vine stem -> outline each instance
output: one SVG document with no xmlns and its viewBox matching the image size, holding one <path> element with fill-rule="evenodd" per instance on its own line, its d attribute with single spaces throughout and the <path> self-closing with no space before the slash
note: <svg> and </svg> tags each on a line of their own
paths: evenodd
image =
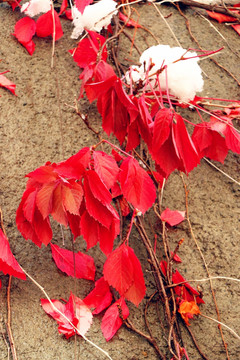
<svg viewBox="0 0 240 360">
<path fill-rule="evenodd" d="M 45 290 L 22 266 L 20 266 L 22 270 L 26 275 L 41 291 L 45 296 L 51 305 L 54 311 L 55 311 L 59 314 L 66 320 L 67 320 L 69 324 L 73 327 L 76 332 L 77 333 L 88 343 L 94 347 L 99 351 L 105 355 L 108 359 L 113 360 L 108 353 L 96 344 L 90 340 L 84 335 L 79 332 L 79 331 L 69 319 L 66 315 L 61 312 L 54 304 Z"/>
<path fill-rule="evenodd" d="M 225 324 L 215 319 L 204 314 L 200 313 L 199 315 L 201 315 L 203 317 L 215 322 L 229 330 L 238 340 L 240 340 L 240 336 L 231 328 Z"/>
<path fill-rule="evenodd" d="M 186 215 L 186 219 L 188 223 L 189 228 L 192 239 L 193 239 L 199 253 L 204 265 L 208 278 L 211 278 L 207 263 L 206 262 L 205 258 L 196 238 L 194 233 L 193 230 L 189 216 L 188 200 L 188 196 L 189 192 L 182 173 L 180 173 L 180 176 L 182 180 L 185 192 L 185 197 Z M 227 344 L 224 339 L 224 338 L 221 325 L 221 320 L 219 311 L 213 287 L 212 281 L 213 280 L 209 279 L 211 291 L 217 315 L 219 324 L 219 329 L 226 354 L 228 360 L 230 360 L 228 351 Z"/>
</svg>

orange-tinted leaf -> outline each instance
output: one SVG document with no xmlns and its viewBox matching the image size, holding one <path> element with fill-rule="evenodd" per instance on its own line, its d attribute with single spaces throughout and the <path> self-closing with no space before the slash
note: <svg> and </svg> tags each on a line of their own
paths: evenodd
<svg viewBox="0 0 240 360">
<path fill-rule="evenodd" d="M 44 219 L 51 213 L 52 209 L 53 196 L 53 192 L 57 185 L 56 182 L 45 183 L 44 185 L 38 192 L 36 198 L 36 203 L 38 208 L 42 215 Z"/>
<path fill-rule="evenodd" d="M 186 324 L 186 325 L 190 326 L 189 321 L 189 319 L 193 319 L 194 315 L 199 315 L 200 313 L 200 311 L 198 305 L 193 301 L 187 302 L 189 301 L 182 301 L 179 307 L 178 311 L 181 315 Z"/>
<path fill-rule="evenodd" d="M 78 253 L 74 253 L 71 251 L 63 249 L 56 245 L 51 244 L 52 255 L 55 262 L 58 268 L 69 276 L 75 277 L 81 279 L 94 280 L 95 276 L 95 267 L 93 258 L 91 256 L 84 254 L 79 251 Z"/>
<path fill-rule="evenodd" d="M 69 181 L 69 186 L 68 184 L 64 185 L 62 185 L 62 200 L 65 210 L 72 214 L 77 215 L 79 215 L 79 210 L 83 197 L 83 190 L 82 186 L 74 181 Z"/>
<path fill-rule="evenodd" d="M 67 227 L 68 223 L 67 215 L 64 206 L 63 208 L 62 197 L 62 187 L 65 187 L 60 183 L 55 189 L 53 193 L 52 211 L 51 212 L 52 217 L 58 222 L 66 227 Z"/>
</svg>

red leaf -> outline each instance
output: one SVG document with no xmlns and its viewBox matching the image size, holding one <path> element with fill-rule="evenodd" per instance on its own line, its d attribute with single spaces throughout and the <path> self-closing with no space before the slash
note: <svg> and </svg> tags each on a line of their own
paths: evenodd
<svg viewBox="0 0 240 360">
<path fill-rule="evenodd" d="M 168 138 L 170 133 L 170 127 L 172 123 L 173 119 L 173 113 L 171 109 L 163 108 L 165 109 L 160 109 L 157 113 L 155 117 L 153 128 L 152 150 L 152 152 L 155 159 L 156 155 L 153 154 L 157 154 L 161 147 L 165 142 Z"/>
<path fill-rule="evenodd" d="M 0 87 L 4 87 L 5 88 L 11 92 L 16 96 L 17 96 L 15 92 L 16 85 L 12 82 L 6 77 L 0 73 Z"/>
<path fill-rule="evenodd" d="M 42 184 L 51 182 L 56 181 L 57 177 L 58 179 L 58 174 L 56 173 L 51 165 L 44 165 L 46 166 L 41 166 L 32 172 L 31 172 L 25 176 L 31 178 Z"/>
<path fill-rule="evenodd" d="M 87 210 L 92 217 L 96 220 L 98 221 L 104 226 L 108 228 L 111 224 L 113 219 L 113 215 L 111 211 L 111 205 L 109 205 L 109 210 L 108 207 L 104 206 L 97 198 L 93 196 L 92 191 L 89 185 L 88 179 L 86 177 L 84 180 L 84 190 L 86 205 Z"/>
<path fill-rule="evenodd" d="M 210 18 L 211 16 L 211 18 L 216 20 L 220 23 L 225 22 L 235 22 L 237 19 L 231 16 L 215 12 L 213 12 L 206 10 Z"/>
<path fill-rule="evenodd" d="M 173 125 L 173 141 L 175 149 L 177 155 L 181 160 L 183 165 L 183 169 L 179 168 L 179 170 L 183 170 L 186 173 L 188 173 L 195 167 L 200 163 L 200 158 L 198 153 L 190 136 L 189 135 L 187 130 L 183 119 L 179 114 L 175 113 L 176 125 L 174 122 Z"/>
<path fill-rule="evenodd" d="M 167 208 L 162 212 L 161 216 L 161 220 L 167 222 L 170 226 L 174 226 L 184 221 L 185 217 L 185 211 L 173 211 L 168 208 Z"/>
<path fill-rule="evenodd" d="M 93 258 L 88 255 L 84 254 L 79 251 L 78 253 L 74 253 L 71 251 L 63 249 L 56 245 L 51 244 L 52 255 L 55 262 L 58 268 L 69 276 L 75 277 L 81 279 L 94 280 L 95 276 L 95 267 Z"/>
<path fill-rule="evenodd" d="M 182 301 L 179 307 L 178 312 L 180 313 L 186 324 L 187 325 L 189 326 L 189 319 L 193 319 L 194 315 L 196 315 L 200 314 L 200 312 L 199 308 L 195 302 L 196 301 L 189 301 L 191 302 L 186 301 Z"/>
<path fill-rule="evenodd" d="M 78 47 L 68 51 L 72 54 L 72 55 L 75 62 L 76 62 L 79 67 L 84 68 L 90 64 L 92 63 L 96 63 L 99 51 L 99 49 L 103 46 L 106 41 L 106 38 L 99 34 L 95 32 L 91 31 L 88 30 L 89 37 L 84 39 L 78 43 Z M 102 51 L 101 49 L 101 59 L 106 62 L 108 56 L 106 47 L 105 45 Z"/>
<path fill-rule="evenodd" d="M 67 317 L 68 321 L 61 315 L 55 310 L 53 308 L 49 300 L 45 299 L 41 299 L 41 304 L 45 312 L 56 320 L 58 324 L 58 331 L 63 334 L 68 338 L 76 334 L 75 329 L 69 323 L 70 320 L 75 326 L 78 330 L 77 335 L 85 335 L 89 329 L 91 325 L 92 321 L 92 316 L 91 312 L 87 306 L 82 300 L 71 293 L 69 300 L 65 305 L 58 300 L 51 300 L 56 308 L 60 311 Z"/>
<path fill-rule="evenodd" d="M 106 206 L 111 203 L 112 198 L 111 194 L 104 183 L 101 180 L 97 173 L 93 170 L 90 170 L 86 172 L 86 176 L 85 179 L 87 178 L 88 183 L 93 196 L 98 200 L 104 205 Z"/>
<path fill-rule="evenodd" d="M 224 132 L 226 144 L 227 148 L 234 152 L 240 154 L 240 135 L 233 126 L 231 120 L 229 120 Z"/>
<path fill-rule="evenodd" d="M 33 41 L 32 42 L 32 38 L 35 34 L 36 30 L 36 24 L 34 20 L 32 18 L 28 17 L 23 17 L 25 18 L 20 19 L 15 25 L 14 33 L 13 34 L 22 45 L 26 48 L 30 55 L 32 55 L 34 51 L 35 47 L 35 45 Z"/>
<path fill-rule="evenodd" d="M 121 298 L 117 301 L 114 304 L 108 308 L 102 319 L 101 329 L 104 336 L 107 341 L 108 341 L 114 336 L 117 331 L 121 326 L 123 322 L 122 318 L 125 319 L 129 316 L 129 311 L 127 306 L 123 298 Z M 121 318 L 120 316 L 121 313 Z"/>
<path fill-rule="evenodd" d="M 73 179 L 80 180 L 85 172 L 85 169 L 89 166 L 90 160 L 90 150 L 88 147 L 84 147 L 76 154 L 72 156 L 68 159 L 57 164 L 55 170 L 59 175 L 64 177 Z"/>
<path fill-rule="evenodd" d="M 91 217 L 87 211 L 81 216 L 81 233 L 87 243 L 87 249 L 95 246 L 99 241 L 101 250 L 103 251 L 105 255 L 109 255 L 112 251 L 113 245 L 114 240 L 119 233 L 120 229 L 119 220 L 114 218 L 111 224 L 108 228 L 102 225 L 92 217 Z"/>
<path fill-rule="evenodd" d="M 123 21 L 125 26 L 129 27 L 142 28 L 143 28 L 140 24 L 132 19 L 128 19 L 128 17 L 121 12 L 119 12 L 119 19 Z"/>
<path fill-rule="evenodd" d="M 240 35 L 240 24 L 235 24 L 237 25 L 231 25 L 236 32 Z"/>
<path fill-rule="evenodd" d="M 197 290 L 194 288 L 188 283 L 187 283 L 185 278 L 180 274 L 178 270 L 176 270 L 172 275 L 172 282 L 175 284 L 183 282 L 185 282 L 183 285 L 181 285 L 174 287 L 174 291 L 180 298 L 184 300 L 191 301 L 196 300 L 197 304 L 202 303 L 204 303 Z"/>
<path fill-rule="evenodd" d="M 156 192 L 155 187 L 153 182 L 145 170 L 142 169 L 139 164 L 134 158 L 128 157 L 123 162 L 120 167 L 122 171 L 119 177 L 122 191 L 124 196 L 135 208 L 144 213 L 152 206 L 155 200 L 156 196 Z"/>
<path fill-rule="evenodd" d="M 62 15 L 66 10 L 68 6 L 68 0 L 62 0 L 62 2 L 60 10 L 59 15 Z"/>
<path fill-rule="evenodd" d="M 46 13 L 42 15 L 37 19 L 36 26 L 36 35 L 40 37 L 54 36 L 55 37 L 55 41 L 59 40 L 63 35 L 63 33 L 60 20 L 58 15 L 55 10 L 52 14 L 52 10 L 51 10 Z M 54 17 L 55 24 L 55 28 L 53 25 L 53 16 Z M 55 29 L 55 33 L 54 35 L 54 31 Z"/>
<path fill-rule="evenodd" d="M 108 283 L 105 281 L 103 277 L 100 278 L 100 279 L 95 282 L 95 287 L 83 300 L 86 305 L 90 308 L 94 308 L 93 314 L 96 315 L 103 311 L 106 308 L 111 304 L 112 300 L 112 294 L 109 287 Z"/>
<path fill-rule="evenodd" d="M 69 180 L 69 184 L 63 185 L 62 183 L 62 200 L 65 210 L 72 214 L 77 215 L 79 215 L 79 210 L 83 197 L 83 189 L 80 183 L 76 183 L 74 180 Z"/>
<path fill-rule="evenodd" d="M 225 140 L 218 132 L 209 128 L 207 123 L 203 123 L 203 125 L 201 126 L 196 126 L 192 135 L 192 139 L 194 142 L 197 148 L 199 149 L 200 157 L 204 157 L 205 156 L 213 160 L 223 163 L 227 155 L 228 151 Z"/>
<path fill-rule="evenodd" d="M 62 202 L 63 196 L 63 190 L 62 192 L 63 187 L 61 183 L 55 188 L 55 189 L 53 193 L 53 198 L 51 214 L 54 219 L 55 220 L 66 227 L 67 227 L 68 223 L 68 221 L 66 211 L 63 205 L 63 200 Z"/>
<path fill-rule="evenodd" d="M 75 0 L 75 4 L 78 10 L 82 13 L 84 12 L 85 7 L 92 3 L 94 1 L 92 0 Z"/>
<path fill-rule="evenodd" d="M 7 238 L 4 234 L 0 228 L 0 271 L 2 271 L 6 276 L 6 274 L 14 276 L 21 279 L 26 280 L 26 276 L 20 267 L 17 261 L 13 255 L 11 251 L 9 243 Z"/>
<path fill-rule="evenodd" d="M 113 186 L 117 179 L 119 171 L 118 165 L 117 164 L 113 157 L 101 151 L 94 151 L 93 154 L 94 164 L 94 168 L 96 172 L 101 180 L 106 186 L 109 190 Z"/>
<path fill-rule="evenodd" d="M 121 296 L 125 297 L 132 302 L 137 306 L 141 301 L 145 295 L 145 291 L 146 291 L 141 265 L 132 248 L 123 244 L 111 253 L 105 262 L 103 271 L 105 280 L 119 292 Z"/>
<path fill-rule="evenodd" d="M 55 189 L 57 185 L 56 182 L 49 182 L 51 183 L 44 184 L 44 185 L 38 192 L 36 198 L 36 203 L 38 207 L 38 208 L 42 215 L 44 219 L 52 212 L 53 202 L 53 192 Z"/>
</svg>

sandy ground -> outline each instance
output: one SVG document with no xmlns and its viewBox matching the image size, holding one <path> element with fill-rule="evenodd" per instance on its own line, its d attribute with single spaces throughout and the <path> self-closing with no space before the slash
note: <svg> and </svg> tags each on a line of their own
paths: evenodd
<svg viewBox="0 0 240 360">
<path fill-rule="evenodd" d="M 0 87 L 0 205 L 3 211 L 4 219 L 12 250 L 20 264 L 41 284 L 52 298 L 68 298 L 71 291 L 76 291 L 77 296 L 83 298 L 93 287 L 93 283 L 83 280 L 75 281 L 58 271 L 52 259 L 49 247 L 40 249 L 30 242 L 25 241 L 16 229 L 15 216 L 26 182 L 24 175 L 48 161 L 57 162 L 75 153 L 82 147 L 96 143 L 98 139 L 92 135 L 70 107 L 78 95 L 80 83 L 78 79 L 79 69 L 66 51 L 76 45 L 70 38 L 72 23 L 62 20 L 65 36 L 56 44 L 54 69 L 51 69 L 51 39 L 35 39 L 36 50 L 32 58 L 11 35 L 15 23 L 21 16 L 18 11 L 13 13 L 7 6 L 0 6 L 0 71 L 12 70 L 8 77 L 17 84 L 16 97 Z M 221 275 L 240 278 L 239 217 L 239 187 L 202 160 L 201 165 L 190 174 L 187 180 L 190 191 L 189 200 L 190 215 L 196 236 L 212 275 Z M 75 359 L 104 359 L 103 355 L 79 338 L 66 340 L 58 334 L 56 323 L 45 314 L 40 306 L 41 291 L 31 282 L 13 279 L 11 291 L 12 319 L 12 329 L 19 360 Z M 227 40 L 228 44 L 206 20 L 191 9 L 183 9 L 189 19 L 193 33 L 204 49 L 212 50 L 225 46 L 224 50 L 215 58 L 239 79 L 240 38 L 229 26 L 214 24 Z M 89 338 L 108 352 L 114 360 L 125 359 L 158 359 L 153 348 L 143 339 L 123 327 L 109 344 L 103 338 L 100 328 L 101 316 L 97 316 L 88 334 Z M 222 321 L 240 334 L 239 316 L 240 306 L 239 300 L 240 286 L 236 281 L 215 280 L 214 287 Z M 178 230 L 169 233 L 173 248 L 181 237 L 186 238 L 178 253 L 184 261 L 177 268 L 189 279 L 206 277 L 204 266 L 194 243 L 188 235 L 187 225 L 183 223 Z M 239 87 L 233 79 L 208 59 L 201 62 L 205 80 L 203 95 L 224 98 L 239 98 Z M 200 317 L 190 325 L 202 350 L 210 360 L 225 360 L 226 356 L 216 323 Z M 176 41 L 152 5 L 144 5 L 136 7 L 140 13 L 140 22 L 154 33 L 160 43 L 176 46 Z M 178 174 L 173 174 L 167 183 L 162 206 L 184 210 L 184 191 Z M 174 7 L 166 6 L 160 8 L 164 15 L 172 14 L 167 20 L 182 46 L 196 48 L 190 37 L 184 21 Z M 230 153 L 221 169 L 239 181 L 240 157 Z M 208 283 L 201 284 L 206 304 L 201 307 L 203 313 L 216 319 L 216 314 Z M 239 340 L 223 329 L 231 360 L 239 360 Z M 1 276 L 0 307 L 3 328 L 5 332 L 7 276 Z M 149 33 L 139 30 L 135 41 L 141 50 L 156 43 Z M 89 111 L 90 122 L 96 129 L 100 128 L 101 121 L 93 106 L 82 100 L 81 105 L 83 111 Z M 160 343 L 164 344 L 156 318 L 156 310 L 153 305 L 149 311 L 149 320 L 154 332 L 159 338 Z M 140 329 L 144 329 L 142 306 L 138 309 L 130 305 L 132 319 Z M 190 360 L 201 360 L 183 328 L 183 336 Z M 123 64 L 129 64 L 129 41 L 122 36 L 120 57 Z M 100 277 L 104 257 L 97 247 L 89 251 L 90 255 L 96 256 L 97 276 Z M 145 272 L 148 266 L 144 262 L 145 252 L 135 235 L 136 250 Z M 8 359 L 7 347 L 0 336 L 0 359 Z M 62 241 L 60 229 L 56 227 L 53 242 L 61 245 Z M 76 250 L 85 249 L 83 239 L 77 239 Z M 152 279 L 147 275 L 148 295 L 152 292 Z M 69 236 L 66 232 L 66 247 L 71 248 Z M 133 51 L 136 60 L 139 56 Z"/>
</svg>

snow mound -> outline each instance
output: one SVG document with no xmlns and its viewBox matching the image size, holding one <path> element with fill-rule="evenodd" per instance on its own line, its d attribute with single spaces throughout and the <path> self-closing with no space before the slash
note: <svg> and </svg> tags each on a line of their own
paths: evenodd
<svg viewBox="0 0 240 360">
<path fill-rule="evenodd" d="M 23 4 L 21 8 L 21 12 L 24 12 L 24 14 L 30 16 L 28 17 L 33 17 L 41 13 L 45 13 L 51 10 L 51 0 L 30 0 L 30 1 Z"/>
<path fill-rule="evenodd" d="M 201 73 L 201 69 L 198 63 L 199 58 L 198 58 L 196 53 L 188 51 L 180 47 L 176 47 L 172 48 L 167 45 L 157 45 L 149 48 L 142 53 L 140 60 L 141 66 L 132 66 L 130 71 L 126 75 L 127 82 L 130 82 L 130 72 L 133 81 L 137 82 L 140 80 L 144 81 L 146 77 L 146 71 L 150 68 L 147 77 L 151 79 L 151 83 L 154 87 L 156 83 L 156 72 L 161 69 L 162 69 L 167 65 L 166 69 L 159 73 L 159 77 L 161 90 L 166 90 L 166 77 L 167 79 L 169 93 L 177 97 L 181 102 L 187 102 L 194 99 L 196 92 L 202 91 L 204 82 Z M 187 60 L 179 60 L 182 56 Z"/>
<path fill-rule="evenodd" d="M 111 21 L 112 16 L 117 13 L 116 7 L 118 3 L 112 0 L 101 0 L 93 5 L 89 5 L 85 7 L 83 14 L 74 6 L 72 9 L 73 23 L 74 27 L 75 27 L 72 33 L 71 38 L 76 39 L 79 37 L 84 30 L 84 28 L 94 31 L 99 32 L 104 28 L 107 28 Z"/>
</svg>

